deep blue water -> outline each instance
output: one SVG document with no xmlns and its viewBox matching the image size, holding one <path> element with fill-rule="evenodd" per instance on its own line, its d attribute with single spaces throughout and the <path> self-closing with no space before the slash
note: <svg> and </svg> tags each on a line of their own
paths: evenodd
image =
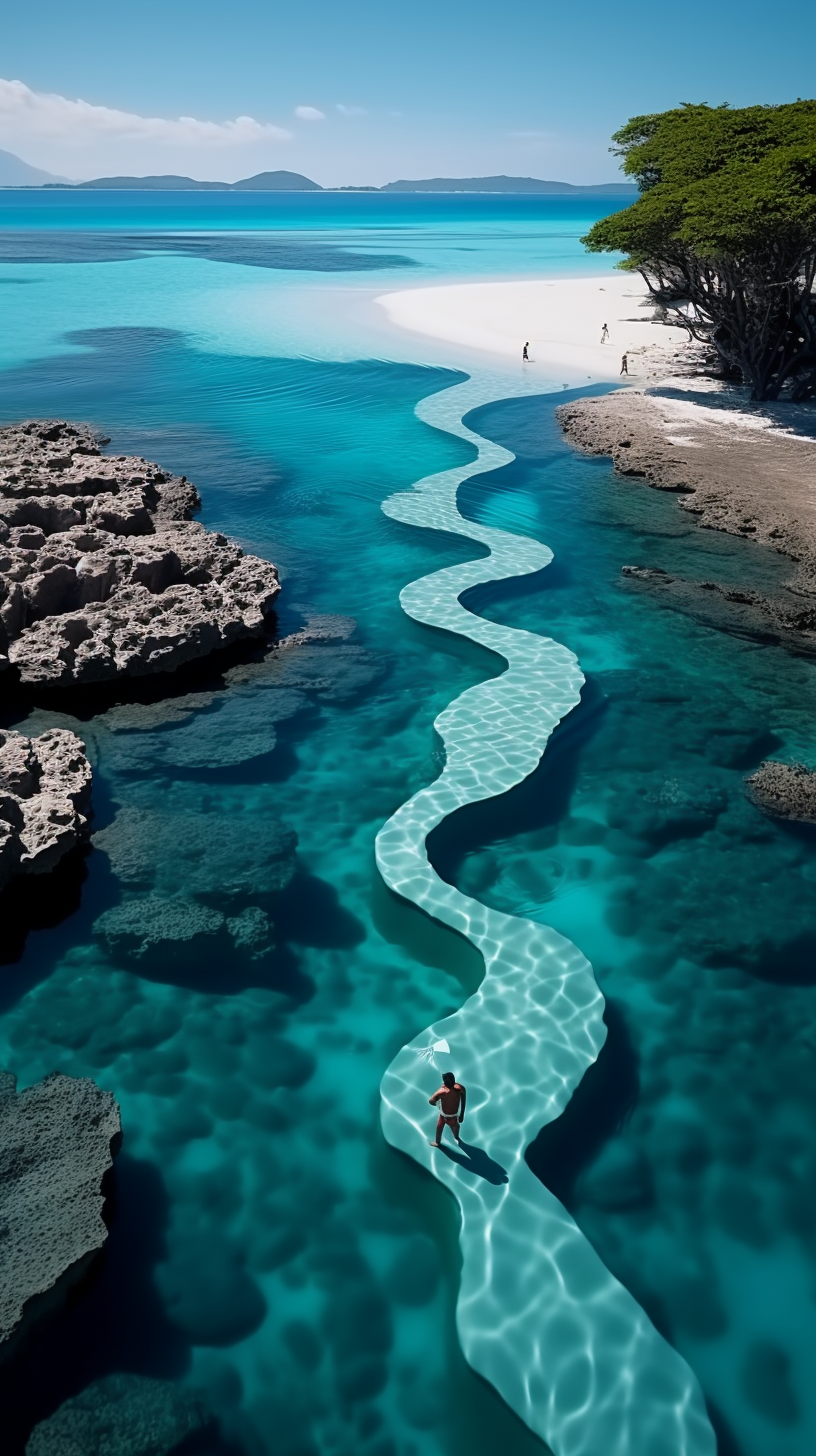
<svg viewBox="0 0 816 1456">
<path fill-rule="evenodd" d="M 410 624 L 397 604 L 403 584 L 466 553 L 465 543 L 389 522 L 379 503 L 420 476 L 467 459 L 469 447 L 422 425 L 412 414 L 417 400 L 462 378 L 454 371 L 359 357 L 318 362 L 225 344 L 209 349 L 173 320 L 137 322 L 168 277 L 164 260 L 6 265 L 27 339 L 8 340 L 1 417 L 69 415 L 104 427 L 113 450 L 142 452 L 197 481 L 206 521 L 282 566 L 281 631 L 317 614 L 349 617 L 347 641 L 293 654 L 277 677 L 188 681 L 164 716 L 147 705 L 81 721 L 96 763 L 96 849 L 58 877 L 59 924 L 25 903 L 4 944 L 0 1060 L 26 1084 L 54 1068 L 95 1078 L 121 1100 L 125 1131 L 108 1254 L 90 1289 L 34 1343 L 4 1392 L 14 1456 L 34 1421 L 103 1372 L 124 1369 L 206 1384 L 222 1431 L 198 1447 L 212 1456 L 428 1456 L 544 1449 L 461 1360 L 451 1319 L 457 1279 L 456 1225 L 446 1195 L 382 1142 L 377 1119 L 378 1081 L 398 1046 L 463 1000 L 481 972 L 465 946 L 385 893 L 373 865 L 373 837 L 390 812 L 439 770 L 433 718 L 464 687 L 497 670 L 487 654 Z M 548 541 L 557 560 L 540 578 L 486 590 L 475 603 L 486 616 L 555 636 L 579 655 L 588 685 L 532 779 L 501 799 L 457 814 L 431 838 L 431 857 L 443 876 L 492 905 L 551 923 L 590 956 L 608 1003 L 609 1043 L 568 1110 L 531 1148 L 527 1158 L 699 1376 L 719 1428 L 722 1456 L 810 1456 L 816 1444 L 813 1094 L 816 1089 L 816 932 L 814 832 L 771 824 L 744 799 L 743 778 L 764 756 L 812 753 L 814 665 L 708 628 L 624 588 L 620 565 L 643 562 L 694 575 L 780 580 L 785 564 L 747 542 L 700 531 L 675 502 L 566 449 L 548 396 L 486 405 L 468 423 L 515 452 L 516 462 L 462 488 L 464 514 Z M 441 277 L 471 228 L 479 272 L 556 269 L 564 248 L 577 272 L 586 213 L 534 199 L 461 199 L 282 198 L 278 216 L 335 251 L 355 228 L 378 250 L 370 209 L 385 201 L 401 235 L 388 250 Z M 134 222 L 132 195 L 29 194 L 11 220 L 20 229 L 176 229 L 185 206 L 144 193 Z M 188 944 L 161 937 L 143 956 L 106 930 L 118 906 L 157 911 L 169 896 L 210 912 L 210 929 Z M 255 958 L 225 923 L 254 909 L 273 923 L 275 948 Z M 180 258 L 173 287 L 204 301 L 200 259 Z M 185 215 L 191 229 L 214 227 L 221 194 L 201 194 Z M 239 298 L 244 269 L 208 261 L 227 298 Z M 177 844 L 203 844 L 194 884 L 178 869 Z M 76 721 L 17 710 L 15 722 Z M 261 869 L 244 862 L 242 844 L 258 845 Z M 270 863 L 293 871 L 283 887 Z"/>
<path fill-rule="evenodd" d="M 522 225 L 571 228 L 578 221 L 602 217 L 629 203 L 618 194 L 596 194 L 589 197 L 552 197 L 518 194 L 223 193 L 219 192 L 73 191 L 0 188 L 0 213 L 3 228 L 113 228 L 152 227 L 163 231 L 181 229 L 249 230 L 262 229 L 322 229 L 454 226 L 458 229 L 473 224 L 480 228 L 505 225 L 510 230 Z"/>
</svg>

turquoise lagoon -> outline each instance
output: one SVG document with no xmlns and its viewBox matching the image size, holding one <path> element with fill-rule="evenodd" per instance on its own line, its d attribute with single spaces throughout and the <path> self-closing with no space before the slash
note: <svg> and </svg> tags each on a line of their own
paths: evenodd
<svg viewBox="0 0 816 1456">
<path fill-rule="evenodd" d="M 459 358 L 388 333 L 370 300 L 391 288 L 468 278 L 580 273 L 590 267 L 577 238 L 609 205 L 531 199 L 312 197 L 288 199 L 2 192 L 2 418 L 69 414 L 101 426 L 117 451 L 144 453 L 192 477 L 204 495 L 203 518 L 282 567 L 281 633 L 320 619 L 336 637 L 289 654 L 279 673 L 181 683 L 172 713 L 141 704 L 82 718 L 95 763 L 97 850 L 59 877 L 54 913 L 27 902 L 7 921 L 0 998 L 0 1060 L 26 1084 L 56 1067 L 110 1086 L 122 1104 L 126 1143 L 117 1165 L 110 1250 L 89 1288 L 30 1349 L 4 1390 L 12 1452 L 21 1453 L 31 1425 L 102 1373 L 123 1369 L 206 1386 L 221 1425 L 193 1448 L 212 1456 L 401 1456 L 545 1449 L 461 1356 L 453 1315 L 461 1276 L 456 1205 L 428 1175 L 385 1142 L 379 1127 L 379 1082 L 402 1046 L 457 1010 L 482 977 L 482 960 L 464 941 L 386 890 L 375 868 L 375 837 L 401 804 L 440 775 L 446 756 L 432 723 L 458 694 L 496 676 L 503 664 L 483 647 L 409 620 L 398 594 L 417 577 L 482 556 L 484 547 L 385 516 L 380 505 L 432 472 L 467 470 L 478 446 L 426 423 L 429 397 L 465 381 Z M 718 632 L 623 588 L 621 564 L 650 563 L 693 576 L 780 581 L 785 564 L 748 543 L 700 531 L 676 503 L 565 449 L 553 417 L 556 379 L 532 387 L 509 372 L 483 383 L 469 429 L 516 456 L 462 482 L 457 503 L 475 532 L 510 531 L 555 552 L 546 571 L 470 590 L 465 603 L 489 622 L 554 639 L 577 658 L 586 682 L 535 771 L 509 792 L 455 811 L 429 835 L 429 857 L 444 883 L 495 913 L 550 928 L 588 958 L 606 1002 L 607 1041 L 561 1116 L 530 1136 L 526 1164 L 691 1369 L 703 1389 L 723 1456 L 809 1456 L 816 1445 L 813 1091 L 816 1087 L 815 834 L 769 823 L 744 799 L 743 778 L 767 754 L 813 760 L 814 666 L 774 648 Z M 276 952 L 262 956 L 216 929 L 187 952 L 136 954 L 103 934 L 106 911 L 157 893 L 186 897 L 220 917 L 262 910 L 275 925 Z M 7 704 L 4 722 L 77 721 L 47 704 L 26 713 Z M 549 1251 L 532 1244 L 518 1255 L 533 1292 Z M 502 1185 L 474 1118 L 489 1187 Z M 197 854 L 194 885 L 177 856 L 185 843 Z M 502 1345 L 500 1288 L 488 1344 Z"/>
</svg>

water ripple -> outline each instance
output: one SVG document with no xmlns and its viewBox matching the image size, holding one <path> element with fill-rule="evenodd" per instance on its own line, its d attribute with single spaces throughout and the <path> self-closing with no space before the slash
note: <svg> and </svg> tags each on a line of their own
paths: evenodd
<svg viewBox="0 0 816 1456">
<path fill-rule="evenodd" d="M 523 1153 L 542 1126 L 558 1116 L 606 1038 L 602 996 L 582 952 L 549 927 L 488 908 L 440 879 L 428 861 L 426 835 L 456 808 L 504 793 L 533 773 L 555 726 L 578 703 L 584 678 L 574 655 L 555 641 L 478 618 L 458 600 L 472 586 L 540 571 L 553 559 L 548 546 L 465 518 L 457 510 L 457 488 L 469 477 L 513 461 L 511 453 L 471 432 L 462 422 L 466 412 L 509 390 L 484 376 L 429 397 L 416 408 L 421 420 L 476 444 L 477 461 L 427 478 L 383 503 L 384 513 L 403 522 L 465 536 L 488 547 L 489 556 L 438 571 L 406 586 L 399 599 L 409 617 L 469 638 L 506 659 L 507 671 L 462 693 L 435 721 L 447 755 L 440 777 L 400 807 L 376 837 L 377 866 L 390 888 L 473 942 L 486 962 L 483 984 L 457 1013 L 435 1023 L 399 1052 L 382 1079 L 381 1116 L 386 1139 L 428 1169 L 456 1196 L 461 1212 L 462 1273 L 456 1322 L 465 1357 L 558 1456 L 713 1456 L 717 1445 L 696 1380 L 680 1356 L 662 1339 L 631 1295 L 613 1278 L 563 1206 L 530 1172 Z M 427 1101 L 434 1079 L 426 1053 L 442 1039 L 450 1046 L 450 1067 L 469 1089 L 462 1150 L 429 1148 L 433 1117 Z"/>
</svg>

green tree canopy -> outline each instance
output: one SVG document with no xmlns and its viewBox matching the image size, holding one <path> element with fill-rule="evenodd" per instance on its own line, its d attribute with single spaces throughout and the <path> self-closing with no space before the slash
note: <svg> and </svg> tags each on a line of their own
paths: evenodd
<svg viewBox="0 0 816 1456">
<path fill-rule="evenodd" d="M 730 373 L 738 371 L 758 399 L 776 397 L 789 380 L 796 399 L 816 394 L 816 318 L 813 289 L 816 266 L 816 101 L 809 100 L 778 106 L 757 106 L 740 109 L 691 104 L 663 113 L 633 118 L 612 138 L 626 174 L 636 179 L 642 196 L 628 208 L 598 222 L 583 240 L 589 251 L 619 251 L 626 255 L 622 267 L 641 272 L 657 302 L 678 311 L 693 333 L 712 342 Z"/>
</svg>

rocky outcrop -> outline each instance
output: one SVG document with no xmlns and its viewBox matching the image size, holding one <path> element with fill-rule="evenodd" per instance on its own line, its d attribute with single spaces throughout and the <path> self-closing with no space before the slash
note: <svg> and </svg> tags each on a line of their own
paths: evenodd
<svg viewBox="0 0 816 1456">
<path fill-rule="evenodd" d="M 771 428 L 767 418 L 735 408 L 708 408 L 686 400 L 645 395 L 626 390 L 603 397 L 579 400 L 559 407 L 555 413 L 569 442 L 587 454 L 611 456 L 615 469 L 625 477 L 642 477 L 652 487 L 678 493 L 680 507 L 698 516 L 700 525 L 766 543 L 800 563 L 795 582 L 798 591 L 812 593 L 816 563 L 816 499 L 812 489 L 816 460 L 816 441 Z"/>
<path fill-rule="evenodd" d="M 702 406 L 694 401 L 623 390 L 601 398 L 579 400 L 559 407 L 555 413 L 569 442 L 585 453 L 610 456 L 619 475 L 639 479 L 657 489 L 676 493 L 681 508 L 696 515 L 700 525 L 764 544 L 791 558 L 797 564 L 789 580 L 770 592 L 757 592 L 750 579 L 751 561 L 746 557 L 745 582 L 692 581 L 672 576 L 649 564 L 622 567 L 629 586 L 661 592 L 666 602 L 711 627 L 779 645 L 797 655 L 816 656 L 816 499 L 812 487 L 816 465 L 816 441 L 772 427 L 767 417 L 738 408 Z"/>
<path fill-rule="evenodd" d="M 0 430 L 0 666 L 15 666 L 23 683 L 38 687 L 87 684 L 167 672 L 244 638 L 262 636 L 280 584 L 274 567 L 190 519 L 201 503 L 192 483 L 138 457 L 100 455 L 100 441 L 89 427 L 61 421 L 31 421 Z"/>
<path fill-rule="evenodd" d="M 33 739 L 14 731 L 0 731 L 0 890 L 17 873 L 40 874 L 49 872 L 87 833 L 91 775 L 84 744 L 73 732 L 51 728 Z"/>
<path fill-rule="evenodd" d="M 16 1336 L 50 1306 L 58 1304 L 63 1293 L 81 1274 L 106 1241 L 108 1232 L 101 1216 L 104 1200 L 101 1185 L 122 1137 L 119 1110 L 112 1094 L 99 1089 L 92 1081 L 55 1074 L 19 1093 L 13 1075 L 0 1073 L 0 1184 L 3 1194 L 0 1248 L 0 1354 L 7 1353 Z"/>
<path fill-rule="evenodd" d="M 26 1456 L 168 1456 L 188 1435 L 210 1424 L 211 1417 L 200 1394 L 170 1382 L 129 1373 L 115 1373 L 93 1383 L 78 1395 L 68 1400 L 51 1416 L 36 1426 L 26 1445 Z"/>
<path fill-rule="evenodd" d="M 773 760 L 765 760 L 755 773 L 746 780 L 748 794 L 752 801 L 769 816 L 786 820 L 816 824 L 816 773 L 800 763 L 787 764 Z"/>
<path fill-rule="evenodd" d="M 793 655 L 816 658 L 816 596 L 806 596 L 783 589 L 772 595 L 766 595 L 747 586 L 738 587 L 710 580 L 697 581 L 673 575 L 658 567 L 624 565 L 620 571 L 628 588 L 660 595 L 665 604 L 680 611 L 706 626 L 760 642 L 779 645 Z"/>
</svg>

